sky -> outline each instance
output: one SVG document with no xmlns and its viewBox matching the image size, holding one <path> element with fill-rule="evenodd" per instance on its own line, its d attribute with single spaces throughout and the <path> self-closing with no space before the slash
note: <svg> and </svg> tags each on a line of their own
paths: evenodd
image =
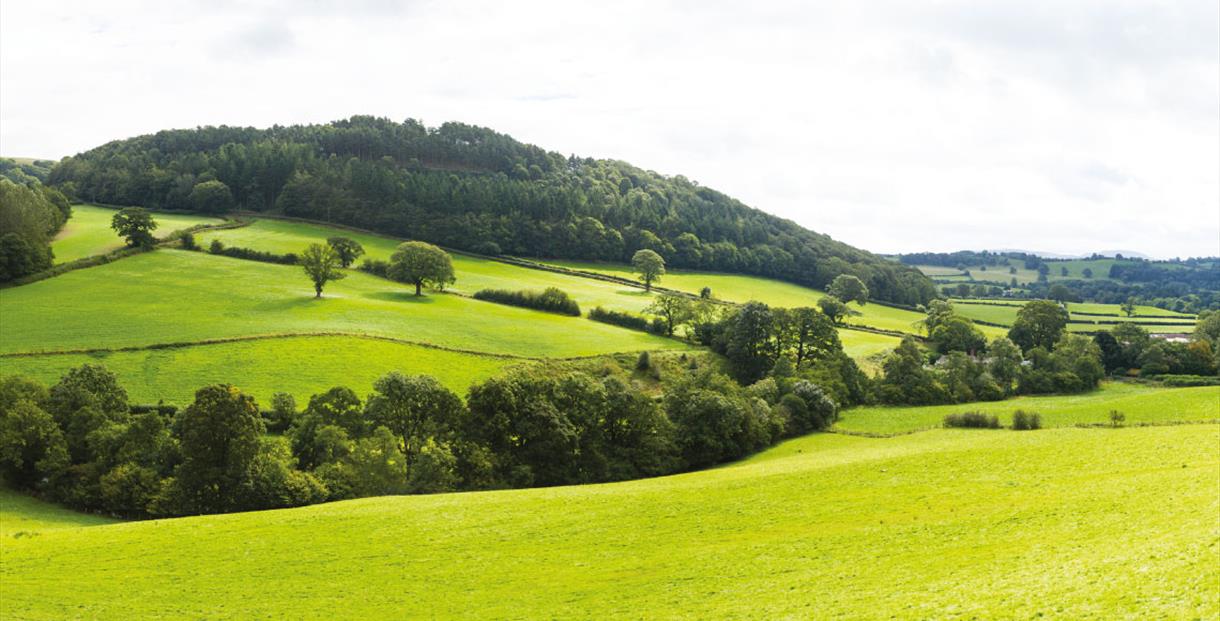
<svg viewBox="0 0 1220 621">
<path fill-rule="evenodd" d="M 0 2 L 0 155 L 58 159 L 116 139 L 168 129 L 220 124 L 251 126 L 325 122 L 360 114 L 419 120 L 432 127 L 451 120 L 485 126 L 559 153 L 619 159 L 668 175 L 680 174 L 822 233 L 877 253 L 1013 248 L 1070 254 L 1109 250 L 1135 251 L 1158 257 L 1220 255 L 1220 4 L 1213 0 L 829 2 L 739 1 L 493 2 L 394 0 L 259 2 L 44 2 Z"/>
</svg>

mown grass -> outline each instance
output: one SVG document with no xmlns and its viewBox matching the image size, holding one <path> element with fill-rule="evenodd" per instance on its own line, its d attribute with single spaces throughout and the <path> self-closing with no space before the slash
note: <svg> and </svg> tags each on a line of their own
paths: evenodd
<svg viewBox="0 0 1220 621">
<path fill-rule="evenodd" d="M 946 415 L 964 412 L 980 412 L 997 416 L 1003 425 L 1010 425 L 1013 411 L 1020 409 L 1041 414 L 1044 427 L 1059 427 L 1086 424 L 1109 423 L 1109 413 L 1113 410 L 1124 412 L 1126 424 L 1213 420 L 1220 420 L 1220 387 L 1203 387 L 1168 389 L 1133 383 L 1107 382 L 1097 391 L 1074 395 L 1025 396 L 1003 401 L 950 405 L 890 407 L 882 406 L 853 408 L 844 412 L 836 428 L 843 431 L 883 434 L 895 434 L 940 427 Z"/>
<path fill-rule="evenodd" d="M 74 205 L 72 216 L 52 243 L 56 264 L 64 263 L 89 256 L 105 253 L 123 246 L 125 242 L 110 226 L 113 217 L 117 210 L 93 205 Z M 222 220 L 210 217 L 185 214 L 154 213 L 153 216 L 159 227 L 153 233 L 159 238 L 168 237 L 172 232 L 200 224 L 219 224 Z"/>
<path fill-rule="evenodd" d="M 9 352 L 111 348 L 274 333 L 342 332 L 381 335 L 477 352 L 547 357 L 566 357 L 648 349 L 686 349 L 680 342 L 582 319 L 476 301 L 455 295 L 433 294 L 418 298 L 406 287 L 354 271 L 345 279 L 328 285 L 324 298 L 314 299 L 311 285 L 299 267 L 274 265 L 185 251 L 161 250 L 0 292 L 5 321 L 0 322 L 0 352 Z"/>
<path fill-rule="evenodd" d="M 164 402 L 180 405 L 190 404 L 196 389 L 214 383 L 233 383 L 266 407 L 274 392 L 290 392 L 302 406 L 312 396 L 334 385 L 344 385 L 363 395 L 370 391 L 374 380 L 389 371 L 431 375 L 462 397 L 471 385 L 492 376 L 507 367 L 524 361 L 454 352 L 414 345 L 352 337 L 296 337 L 188 346 L 179 348 L 98 354 L 53 355 L 0 358 L 0 375 L 23 374 L 52 385 L 69 369 L 87 363 L 102 364 L 115 373 L 134 403 Z"/>
<path fill-rule="evenodd" d="M 0 486 L 0 539 L 28 536 L 54 530 L 108 524 L 117 521 L 106 517 L 72 511 L 50 503 L 45 502 Z M 0 583 L 0 602 L 7 594 L 7 589 Z"/>
<path fill-rule="evenodd" d="M 569 293 L 585 311 L 597 306 L 640 313 L 651 301 L 651 295 L 635 287 L 527 268 L 461 254 L 452 254 L 457 280 L 451 289 L 456 292 L 471 294 L 485 288 L 514 290 L 527 289 L 541 290 L 550 287 L 557 287 Z M 278 253 L 300 253 L 309 243 L 323 243 L 328 237 L 342 236 L 357 240 L 365 249 L 366 255 L 357 260 L 357 265 L 366 258 L 388 260 L 401 240 L 318 225 L 287 221 L 262 219 L 244 227 L 203 233 L 199 237 L 199 244 L 206 248 L 214 238 L 229 246 L 243 247 Z"/>
<path fill-rule="evenodd" d="M 685 475 L 617 484 L 414 497 L 373 498 L 290 510 L 141 522 L 45 532 L 38 537 L 0 540 L 1 617 L 30 619 L 233 618 L 797 618 L 1210 619 L 1220 615 L 1220 553 L 1216 517 L 1220 508 L 1220 428 L 1212 424 L 1141 429 L 1060 429 L 1021 433 L 942 430 L 884 440 L 823 434 L 796 439 L 741 464 Z"/>
</svg>

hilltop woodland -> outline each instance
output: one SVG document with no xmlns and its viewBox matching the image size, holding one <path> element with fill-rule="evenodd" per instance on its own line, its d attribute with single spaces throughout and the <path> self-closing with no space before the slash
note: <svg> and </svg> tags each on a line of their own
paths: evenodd
<svg viewBox="0 0 1220 621">
<path fill-rule="evenodd" d="M 233 210 L 269 212 L 348 225 L 478 253 L 627 262 L 642 248 L 657 252 L 671 267 L 761 275 L 823 289 L 841 273 L 859 276 L 877 300 L 910 305 L 922 304 L 937 296 L 933 284 L 918 271 L 849 246 L 757 210 L 680 176 L 666 177 L 617 161 L 564 157 L 486 129 L 455 123 L 429 128 L 413 120 L 397 123 L 367 116 L 321 125 L 254 128 L 214 127 L 168 131 L 110 143 L 57 163 L 47 181 L 78 200 L 220 214 Z"/>
</svg>

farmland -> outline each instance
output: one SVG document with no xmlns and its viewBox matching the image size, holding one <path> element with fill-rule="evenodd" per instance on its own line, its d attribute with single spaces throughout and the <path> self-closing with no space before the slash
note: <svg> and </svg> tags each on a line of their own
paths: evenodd
<svg viewBox="0 0 1220 621">
<path fill-rule="evenodd" d="M 1124 414 L 1126 424 L 1142 424 L 1189 421 L 1220 421 L 1220 387 L 1205 387 L 1166 389 L 1122 382 L 1107 382 L 1097 391 L 1075 395 L 1052 395 L 1024 396 L 1002 401 L 949 405 L 892 407 L 876 406 L 855 408 L 844 413 L 836 428 L 844 431 L 880 434 L 896 434 L 939 427 L 948 413 L 979 412 L 996 415 L 1004 425 L 1010 424 L 1012 413 L 1018 409 L 1041 414 L 1044 427 L 1061 427 L 1083 424 L 1109 424 L 1109 412 L 1116 410 Z"/>
<path fill-rule="evenodd" d="M 1214 618 L 1220 611 L 1215 586 L 1220 577 L 1217 526 L 1220 428 L 1213 424 L 1135 429 L 1058 429 L 1024 433 L 940 430 L 882 440 L 821 433 L 793 440 L 739 464 L 692 474 L 605 485 L 356 500 L 298 509 L 165 520 L 47 531 L 36 537 L 0 540 L 4 616 L 36 619 L 75 616 L 108 619 L 161 616 L 223 618 L 278 617 L 341 605 L 345 616 L 371 618 L 410 613 L 430 617 L 625 617 L 645 611 L 658 618 L 869 617 L 882 609 L 895 618 L 959 617 L 964 618 Z"/>
<path fill-rule="evenodd" d="M 123 246 L 123 242 L 110 227 L 111 219 L 118 210 L 90 205 L 74 205 L 72 216 L 52 244 L 56 262 L 63 263 L 93 255 L 105 253 Z M 172 232 L 201 224 L 219 224 L 220 219 L 197 215 L 157 213 L 154 216 L 159 225 L 154 233 L 159 237 L 166 237 Z"/>
<path fill-rule="evenodd" d="M 1068 324 L 1068 330 L 1076 332 L 1090 332 L 1110 329 L 1119 322 L 1134 323 L 1153 333 L 1186 333 L 1194 330 L 1195 316 L 1148 306 L 1136 306 L 1134 316 L 1128 318 L 1117 304 L 1077 303 L 1066 303 L 1072 322 Z M 955 312 L 970 319 L 1011 326 L 1024 302 L 1018 301 L 995 301 L 953 300 Z"/>
</svg>

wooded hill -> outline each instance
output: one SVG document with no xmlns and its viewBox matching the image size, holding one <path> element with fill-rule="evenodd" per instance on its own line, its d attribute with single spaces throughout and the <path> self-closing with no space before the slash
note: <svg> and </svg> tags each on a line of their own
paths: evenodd
<svg viewBox="0 0 1220 621">
<path fill-rule="evenodd" d="M 327 124 L 268 128 L 204 127 L 188 130 L 169 130 L 107 144 L 59 162 L 48 181 L 81 200 L 167 209 L 188 209 L 216 213 L 240 209 L 323 220 L 482 253 L 622 262 L 643 247 L 660 252 L 671 267 L 762 275 L 821 288 L 842 273 L 854 274 L 866 282 L 874 299 L 909 305 L 925 303 L 937 295 L 933 283 L 921 273 L 750 207 L 726 195 L 679 176 L 668 177 L 619 161 L 561 156 L 488 129 L 453 122 L 431 129 L 412 119 L 398 124 L 387 119 L 360 116 Z"/>
</svg>

